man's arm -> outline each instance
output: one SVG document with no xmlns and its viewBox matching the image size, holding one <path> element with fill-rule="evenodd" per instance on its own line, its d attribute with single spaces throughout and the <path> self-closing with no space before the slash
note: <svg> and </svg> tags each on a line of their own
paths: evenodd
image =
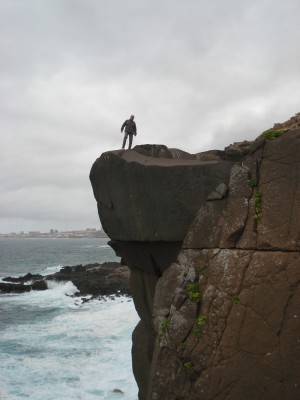
<svg viewBox="0 0 300 400">
<path fill-rule="evenodd" d="M 123 132 L 123 130 L 125 127 L 127 123 L 127 120 L 126 120 L 121 127 L 121 132 Z"/>
</svg>

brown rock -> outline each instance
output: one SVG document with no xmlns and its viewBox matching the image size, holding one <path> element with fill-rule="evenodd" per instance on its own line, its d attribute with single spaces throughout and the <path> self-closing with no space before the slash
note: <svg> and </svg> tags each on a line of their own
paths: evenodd
<svg viewBox="0 0 300 400">
<path fill-rule="evenodd" d="M 159 320 L 162 308 L 169 304 L 169 326 L 163 340 L 157 346 L 156 366 L 151 385 L 151 399 L 163 399 L 168 394 L 171 398 L 204 399 L 208 400 L 219 399 L 294 399 L 300 398 L 299 373 L 300 353 L 299 334 L 300 330 L 299 309 L 300 291 L 298 274 L 298 286 L 287 282 L 286 273 L 288 267 L 296 255 L 294 253 L 235 250 L 183 251 L 179 258 L 179 264 L 171 266 L 158 283 L 170 289 L 173 284 L 168 279 L 172 270 L 182 269 L 181 278 L 180 287 L 187 287 L 185 271 L 188 265 L 196 270 L 199 259 L 205 261 L 206 269 L 196 277 L 202 296 L 201 304 L 193 304 L 194 315 L 183 306 L 175 307 L 168 299 L 168 291 L 156 291 L 154 310 L 155 321 Z M 185 335 L 179 336 L 178 331 L 188 317 L 190 322 L 185 327 Z M 205 316 L 205 324 L 198 326 L 197 316 Z M 186 290 L 184 305 L 191 303 Z M 187 386 L 182 384 L 182 375 L 184 382 L 191 382 Z M 287 367 L 290 375 L 286 375 Z M 274 265 L 277 266 L 273 275 Z M 298 253 L 297 258 L 300 262 L 300 257 Z"/>
<path fill-rule="evenodd" d="M 278 137 L 272 140 L 266 135 L 260 136 L 256 141 L 235 143 L 224 150 L 192 155 L 160 145 L 140 146 L 132 151 L 117 151 L 106 153 L 95 162 L 91 172 L 91 179 L 103 226 L 112 240 L 112 246 L 130 267 L 134 301 L 141 319 L 133 335 L 133 369 L 140 389 L 139 400 L 298 400 L 300 396 L 300 288 L 300 226 L 300 195 L 298 171 L 300 162 L 300 131 L 297 117 L 287 123 Z"/>
</svg>

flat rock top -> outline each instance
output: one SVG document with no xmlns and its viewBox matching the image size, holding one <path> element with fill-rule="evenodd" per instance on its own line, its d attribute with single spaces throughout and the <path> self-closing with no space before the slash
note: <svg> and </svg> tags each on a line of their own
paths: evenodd
<svg viewBox="0 0 300 400">
<path fill-rule="evenodd" d="M 140 164 L 149 165 L 149 166 L 154 165 L 162 167 L 184 166 L 191 165 L 201 165 L 209 163 L 215 164 L 220 160 L 207 161 L 203 161 L 196 158 L 196 155 L 192 155 L 187 153 L 181 152 L 177 149 L 172 151 L 168 149 L 168 152 L 160 152 L 159 155 L 152 155 L 151 151 L 143 153 L 139 151 L 138 147 L 131 150 L 116 150 L 105 153 L 104 154 L 105 157 L 109 157 L 110 155 L 114 155 L 122 159 L 127 162 L 136 162 Z M 188 156 L 184 157 L 185 153 Z M 172 157 L 169 155 L 173 155 Z"/>
</svg>

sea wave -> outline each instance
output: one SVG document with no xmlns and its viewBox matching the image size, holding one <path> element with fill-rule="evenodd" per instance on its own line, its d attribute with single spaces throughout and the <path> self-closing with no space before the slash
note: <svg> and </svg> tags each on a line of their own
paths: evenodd
<svg viewBox="0 0 300 400">
<path fill-rule="evenodd" d="M 75 399 L 87 400 L 91 399 L 114 400 L 120 398 L 120 393 L 116 393 L 113 389 L 119 389 L 124 393 L 121 398 L 133 400 L 137 398 L 137 390 L 130 367 L 131 363 L 131 333 L 138 319 L 132 301 L 126 297 L 121 297 L 114 300 L 85 302 L 79 307 L 74 307 L 75 299 L 68 296 L 75 290 L 70 282 L 63 285 L 57 284 L 51 289 L 45 292 L 25 294 L 11 299 L 10 312 L 14 311 L 16 304 L 21 297 L 28 302 L 22 305 L 24 320 L 22 324 L 8 325 L 2 332 L 0 339 L 1 360 L 0 371 L 2 379 L 1 396 L 11 400 L 18 400 L 25 397 L 36 400 Z M 73 303 L 72 307 L 60 308 L 57 300 L 60 296 L 65 305 Z M 37 313 L 38 318 L 33 318 L 33 313 Z M 48 300 L 43 294 L 48 293 Z M 26 322 L 26 312 L 29 316 Z"/>
</svg>

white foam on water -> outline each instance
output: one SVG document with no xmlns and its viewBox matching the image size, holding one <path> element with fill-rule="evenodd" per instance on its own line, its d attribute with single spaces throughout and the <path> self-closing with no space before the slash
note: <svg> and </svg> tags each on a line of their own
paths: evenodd
<svg viewBox="0 0 300 400">
<path fill-rule="evenodd" d="M 46 268 L 45 269 L 45 270 L 40 273 L 40 274 L 44 276 L 47 275 L 54 273 L 59 272 L 62 267 L 63 269 L 63 266 L 61 265 L 53 265 L 55 266 L 50 266 Z"/>
<path fill-rule="evenodd" d="M 48 288 L 49 289 L 53 291 L 54 295 L 61 294 L 65 294 L 70 296 L 75 294 L 78 290 L 74 284 L 70 281 L 64 282 L 66 281 L 61 281 L 47 280 L 47 284 Z"/>
<path fill-rule="evenodd" d="M 120 297 L 115 300 L 86 302 L 76 306 L 80 299 L 70 297 L 77 289 L 71 282 L 61 283 L 50 282 L 50 290 L 40 292 L 36 291 L 12 297 L 6 296 L 0 297 L 0 306 L 13 310 L 19 307 L 23 307 L 24 312 L 42 312 L 42 317 L 30 318 L 19 324 L 7 325 L 0 335 L 1 352 L 0 357 L 0 397 L 15 400 L 26 398 L 37 400 L 70 400 L 74 399 L 93 400 L 137 399 L 137 389 L 131 369 L 131 333 L 138 320 L 132 301 L 125 297 Z M 120 389 L 124 394 L 114 393 L 114 389 Z"/>
<path fill-rule="evenodd" d="M 74 293 L 78 292 L 78 290 L 71 281 L 62 282 L 52 281 L 47 281 L 47 285 L 50 290 L 36 291 L 32 291 L 21 294 L 14 296 L 14 306 L 22 305 L 23 308 L 30 307 L 36 307 L 42 309 L 51 309 L 54 307 L 59 308 L 63 308 L 67 307 L 72 308 L 76 308 L 75 301 L 73 297 Z M 0 301 L 6 296 L 0 295 Z"/>
<path fill-rule="evenodd" d="M 86 245 L 80 246 L 83 248 L 97 248 L 101 247 L 97 244 L 92 244 L 94 245 Z"/>
</svg>

